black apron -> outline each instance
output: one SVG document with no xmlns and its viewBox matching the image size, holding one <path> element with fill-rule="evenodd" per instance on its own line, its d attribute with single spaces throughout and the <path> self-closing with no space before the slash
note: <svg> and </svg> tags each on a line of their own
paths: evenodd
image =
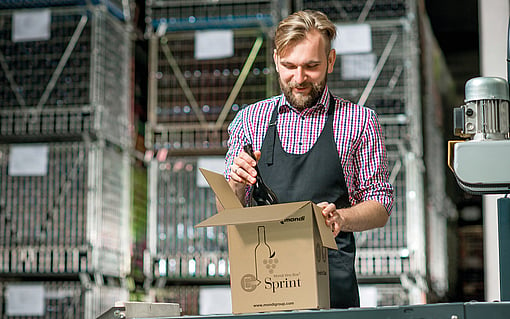
<svg viewBox="0 0 510 319">
<path fill-rule="evenodd" d="M 326 201 L 331 203 L 335 203 L 337 208 L 350 207 L 348 192 L 333 133 L 333 117 L 335 107 L 333 95 L 330 98 L 327 121 L 317 141 L 307 153 L 301 155 L 284 152 L 276 127 L 278 116 L 278 107 L 276 106 L 272 115 L 261 149 L 261 157 L 258 163 L 260 173 L 264 181 L 276 194 L 280 203 L 309 200 L 315 203 Z M 335 239 L 338 247 L 338 251 L 329 249 L 330 296 L 331 308 L 338 308 L 359 307 L 359 296 L 356 276 L 354 268 L 355 252 L 355 244 L 353 232 L 340 232 Z"/>
</svg>

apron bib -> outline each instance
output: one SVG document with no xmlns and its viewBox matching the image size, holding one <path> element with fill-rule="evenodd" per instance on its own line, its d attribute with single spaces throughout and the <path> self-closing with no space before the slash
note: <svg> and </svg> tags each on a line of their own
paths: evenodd
<svg viewBox="0 0 510 319">
<path fill-rule="evenodd" d="M 331 203 L 335 203 L 337 208 L 343 208 L 350 207 L 348 192 L 333 133 L 334 99 L 331 95 L 327 121 L 317 141 L 306 154 L 290 154 L 284 151 L 276 127 L 278 116 L 278 106 L 274 110 L 261 149 L 261 157 L 258 163 L 259 170 L 264 181 L 276 194 L 280 203 L 309 200 L 315 203 L 326 201 Z M 354 268 L 355 252 L 355 244 L 353 232 L 340 232 L 335 239 L 338 247 L 338 251 L 329 249 L 330 299 L 332 308 L 338 308 L 359 307 L 359 296 L 356 276 Z"/>
</svg>

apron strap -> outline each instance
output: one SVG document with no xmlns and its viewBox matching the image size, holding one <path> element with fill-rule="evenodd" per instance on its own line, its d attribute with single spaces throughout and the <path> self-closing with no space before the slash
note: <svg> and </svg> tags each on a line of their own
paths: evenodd
<svg viewBox="0 0 510 319">
<path fill-rule="evenodd" d="M 275 106 L 275 107 L 270 120 L 267 131 L 266 132 L 266 138 L 268 143 L 270 147 L 268 148 L 270 152 L 266 158 L 266 164 L 269 166 L 273 164 L 274 160 L 274 146 L 276 138 L 277 130 L 277 126 L 278 115 L 279 105 Z"/>
</svg>

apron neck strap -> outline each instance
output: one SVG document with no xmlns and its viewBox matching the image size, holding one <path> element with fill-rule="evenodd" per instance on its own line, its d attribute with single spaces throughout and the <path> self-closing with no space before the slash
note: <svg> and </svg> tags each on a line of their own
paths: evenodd
<svg viewBox="0 0 510 319">
<path fill-rule="evenodd" d="M 280 105 L 278 105 L 274 108 L 266 133 L 266 138 L 270 138 L 267 142 L 269 143 L 269 148 L 270 154 L 266 158 L 266 165 L 272 165 L 274 161 L 274 145 L 277 138 L 277 126 L 279 109 Z M 335 104 L 333 95 L 329 93 L 328 121 L 334 113 Z"/>
</svg>

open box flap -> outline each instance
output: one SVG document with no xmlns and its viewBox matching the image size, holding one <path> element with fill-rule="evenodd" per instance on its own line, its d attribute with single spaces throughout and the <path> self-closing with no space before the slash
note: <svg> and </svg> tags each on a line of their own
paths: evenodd
<svg viewBox="0 0 510 319">
<path fill-rule="evenodd" d="M 197 227 L 204 227 L 215 226 L 232 225 L 247 224 L 251 223 L 283 220 L 311 202 L 305 201 L 303 202 L 297 202 L 264 206 L 248 207 L 244 208 L 228 209 L 205 220 L 194 226 Z"/>
<path fill-rule="evenodd" d="M 323 246 L 332 249 L 338 250 L 333 234 L 330 228 L 326 225 L 325 220 L 322 214 L 322 209 L 316 205 L 312 204 L 313 211 L 316 219 L 319 232 L 322 242 Z"/>
<path fill-rule="evenodd" d="M 230 187 L 224 176 L 206 169 L 199 168 L 202 174 L 214 192 L 222 206 L 226 209 L 238 208 L 242 208 L 243 206 L 235 194 Z"/>
<path fill-rule="evenodd" d="M 204 227 L 230 225 L 246 224 L 258 222 L 262 222 L 282 220 L 309 204 L 312 208 L 313 213 L 317 222 L 319 233 L 324 247 L 333 249 L 337 249 L 336 243 L 331 231 L 325 224 L 321 208 L 309 201 L 297 202 L 244 208 L 239 200 L 230 187 L 223 175 L 210 171 L 206 169 L 200 168 L 201 172 L 213 190 L 222 206 L 226 209 L 225 210 L 199 223 L 195 227 Z M 255 208 L 258 211 L 254 212 Z"/>
</svg>

